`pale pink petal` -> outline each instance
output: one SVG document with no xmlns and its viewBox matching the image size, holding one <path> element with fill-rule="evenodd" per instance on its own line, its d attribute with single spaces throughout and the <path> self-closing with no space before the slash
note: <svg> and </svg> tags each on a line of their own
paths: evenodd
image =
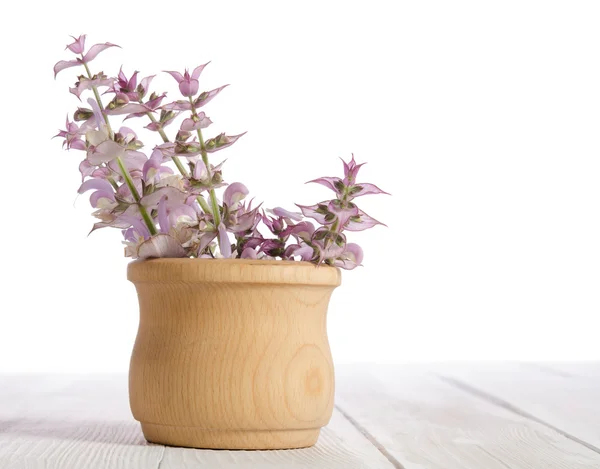
<svg viewBox="0 0 600 469">
<path fill-rule="evenodd" d="M 99 53 L 111 47 L 121 47 L 117 45 L 110 43 L 106 42 L 108 43 L 100 44 L 96 44 L 91 47 L 88 51 L 83 58 L 84 63 L 85 62 L 89 62 L 93 60 Z"/>
<path fill-rule="evenodd" d="M 154 150 L 151 156 L 144 164 L 142 169 L 144 181 L 148 183 L 152 182 L 158 173 L 162 163 L 163 157 L 162 153 L 158 150 Z"/>
<path fill-rule="evenodd" d="M 195 68 L 192 73 L 191 77 L 196 80 L 198 79 L 200 75 L 203 70 L 210 62 L 208 62 Z"/>
<path fill-rule="evenodd" d="M 86 145 L 84 141 L 80 139 L 75 139 L 70 142 L 69 148 L 71 148 L 79 150 L 86 150 Z"/>
<path fill-rule="evenodd" d="M 113 194 L 114 192 L 113 188 L 109 182 L 104 179 L 99 179 L 93 178 L 95 179 L 90 179 L 82 183 L 77 192 L 80 194 L 82 194 L 90 190 L 95 190 L 105 192 L 109 194 Z M 112 198 L 114 201 L 114 194 Z"/>
<path fill-rule="evenodd" d="M 352 197 L 356 197 L 365 195 L 376 194 L 383 194 L 390 195 L 390 194 L 382 190 L 373 184 L 367 183 L 356 184 L 352 186 L 349 193 Z"/>
<path fill-rule="evenodd" d="M 164 234 L 159 234 L 154 236 L 153 236 L 145 241 L 139 246 L 137 254 L 139 259 L 156 258 L 179 258 L 187 256 L 185 250 L 177 240 L 171 236 Z"/>
<path fill-rule="evenodd" d="M 361 231 L 372 227 L 376 225 L 381 225 L 386 226 L 386 225 L 376 220 L 365 213 L 360 209 L 356 219 L 352 218 L 348 222 L 344 227 L 345 230 L 350 231 Z"/>
<path fill-rule="evenodd" d="M 77 39 L 73 36 L 71 36 L 74 40 L 74 42 L 66 46 L 66 49 L 68 49 L 72 52 L 76 54 L 82 54 L 84 50 L 85 46 L 85 42 L 86 36 L 84 33 L 84 35 L 80 35 Z"/>
<path fill-rule="evenodd" d="M 207 92 L 204 92 L 199 95 L 194 102 L 194 107 L 197 108 L 204 106 L 220 93 L 221 91 L 229 85 L 225 85 Z"/>
<path fill-rule="evenodd" d="M 205 142 L 205 147 L 207 152 L 211 153 L 233 145 L 241 136 L 245 135 L 246 131 L 244 133 L 232 136 L 228 136 L 223 133 L 214 138 L 210 139 Z"/>
<path fill-rule="evenodd" d="M 354 217 L 358 215 L 359 211 L 358 207 L 354 204 L 350 203 L 348 207 L 343 207 L 340 201 L 336 199 L 332 201 L 328 204 L 327 208 L 329 212 L 334 214 L 337 218 L 339 225 L 343 227 L 351 217 Z"/>
<path fill-rule="evenodd" d="M 107 115 L 118 115 L 138 113 L 144 113 L 151 112 L 150 108 L 143 104 L 133 103 L 129 103 L 123 106 L 113 109 L 108 109 L 105 111 Z"/>
<path fill-rule="evenodd" d="M 167 196 L 163 196 L 160 201 L 158 205 L 158 220 L 161 232 L 164 233 L 168 233 L 171 227 L 169 222 L 167 205 L 166 200 L 167 202 Z"/>
<path fill-rule="evenodd" d="M 200 120 L 196 121 L 190 118 L 185 119 L 182 123 L 180 128 L 181 130 L 190 132 L 199 129 L 203 129 L 209 126 L 213 122 L 205 115 L 204 111 L 198 114 L 199 119 Z"/>
<path fill-rule="evenodd" d="M 281 237 L 285 238 L 286 237 L 291 235 L 306 242 L 310 241 L 311 237 L 315 230 L 314 226 L 309 221 L 304 221 L 295 225 L 289 226 L 285 230 L 281 232 Z"/>
<path fill-rule="evenodd" d="M 220 223 L 218 227 L 218 235 L 220 251 L 223 257 L 230 258 L 232 253 L 231 248 L 231 244 L 227 234 L 226 226 Z"/>
<path fill-rule="evenodd" d="M 179 83 L 181 83 L 184 79 L 183 75 L 180 73 L 176 71 L 163 71 L 169 74 Z"/>
<path fill-rule="evenodd" d="M 315 256 L 314 248 L 305 244 L 301 246 L 299 245 L 292 245 L 287 248 L 284 254 L 285 258 L 292 258 L 299 255 L 302 261 L 311 261 Z"/>
<path fill-rule="evenodd" d="M 82 183 L 85 178 L 89 176 L 95 171 L 96 167 L 93 165 L 86 159 L 81 162 L 79 166 L 79 170 L 82 176 Z"/>
<path fill-rule="evenodd" d="M 239 202 L 247 196 L 249 192 L 245 185 L 239 182 L 231 183 L 224 192 L 223 197 L 223 203 L 227 205 L 230 208 L 235 208 Z"/>
<path fill-rule="evenodd" d="M 172 202 L 177 202 L 182 203 L 187 199 L 188 194 L 174 187 L 170 186 L 166 186 L 154 191 L 154 192 L 143 197 L 142 196 L 141 202 L 144 206 L 150 210 L 157 208 L 158 205 L 163 196 L 167 196 L 168 199 Z"/>
<path fill-rule="evenodd" d="M 328 217 L 328 214 L 327 205 L 323 204 L 318 204 L 311 206 L 305 206 L 296 204 L 301 210 L 304 216 L 315 219 L 319 224 L 323 225 L 327 224 L 331 224 L 335 221 L 335 217 Z"/>
<path fill-rule="evenodd" d="M 257 254 L 256 250 L 250 247 L 246 247 L 243 251 L 240 257 L 240 258 L 245 259 L 257 259 Z"/>
<path fill-rule="evenodd" d="M 208 176 L 208 172 L 206 166 L 202 160 L 197 160 L 195 163 L 193 173 L 193 178 L 197 180 L 197 181 L 201 181 L 205 180 Z"/>
<path fill-rule="evenodd" d="M 179 100 L 174 102 L 166 104 L 162 106 L 162 109 L 169 110 L 183 111 L 192 109 L 192 104 L 188 101 Z"/>
<path fill-rule="evenodd" d="M 334 261 L 334 266 L 346 269 L 347 270 L 351 270 L 356 267 L 361 265 L 363 258 L 363 251 L 361 247 L 355 243 L 348 243 L 344 251 L 340 257 Z"/>
<path fill-rule="evenodd" d="M 302 221 L 302 214 L 297 212 L 292 212 L 282 208 L 283 207 L 277 207 L 269 211 L 268 209 L 268 211 L 279 217 L 288 218 L 291 220 L 296 221 Z"/>
<path fill-rule="evenodd" d="M 108 201 L 113 202 L 115 201 L 114 196 L 114 194 L 107 194 L 106 192 L 96 191 L 97 192 L 93 192 L 90 196 L 90 203 L 92 207 L 97 208 L 101 199 L 105 199 Z M 108 196 L 110 195 L 111 197 Z"/>
<path fill-rule="evenodd" d="M 356 162 L 352 153 L 352 158 L 350 162 L 346 162 L 342 159 L 343 164 L 344 168 L 344 172 L 345 176 L 343 181 L 345 185 L 353 185 L 355 181 L 360 168 L 367 163 L 363 163 L 359 165 Z"/>
<path fill-rule="evenodd" d="M 76 60 L 65 61 L 61 61 L 57 62 L 54 66 L 54 77 L 56 77 L 59 72 L 65 69 L 76 66 L 81 65 L 81 61 L 78 59 L 74 59 Z"/>
<path fill-rule="evenodd" d="M 336 177 L 322 177 L 317 179 L 306 182 L 309 183 L 315 183 L 320 184 L 332 190 L 338 194 L 341 194 L 344 188 L 343 182 L 340 178 Z"/>
<path fill-rule="evenodd" d="M 87 157 L 89 162 L 94 165 L 99 165 L 102 163 L 106 163 L 113 160 L 125 155 L 125 149 L 117 143 L 112 140 L 106 140 L 95 147 L 94 151 L 89 151 Z"/>
<path fill-rule="evenodd" d="M 96 100 L 89 97 L 87 101 L 90 106 L 91 106 L 95 119 L 97 125 L 99 129 L 104 125 L 105 125 L 105 120 L 101 110 Z"/>
<path fill-rule="evenodd" d="M 197 253 L 198 256 L 201 256 L 206 247 L 212 242 L 217 235 L 217 232 L 213 231 L 212 231 L 204 233 L 200 236 L 199 241 L 199 245 Z"/>
</svg>

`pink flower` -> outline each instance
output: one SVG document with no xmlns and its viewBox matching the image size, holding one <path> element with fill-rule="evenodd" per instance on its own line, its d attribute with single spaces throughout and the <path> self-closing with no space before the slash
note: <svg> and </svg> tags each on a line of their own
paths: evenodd
<svg viewBox="0 0 600 469">
<path fill-rule="evenodd" d="M 94 87 L 98 88 L 101 87 L 109 87 L 113 86 L 114 78 L 108 78 L 105 74 L 100 73 L 100 74 L 95 75 L 90 79 L 82 75 L 78 77 L 78 81 L 73 88 L 69 88 L 69 91 L 80 99 L 80 96 L 83 91 L 92 89 Z"/>
<path fill-rule="evenodd" d="M 333 265 L 347 270 L 351 270 L 358 266 L 362 265 L 363 253 L 362 248 L 358 245 L 354 243 L 348 243 L 343 251 L 340 256 L 333 261 Z"/>
<path fill-rule="evenodd" d="M 193 71 L 191 75 L 190 75 L 187 69 L 185 71 L 183 75 L 181 73 L 174 71 L 165 71 L 168 73 L 177 81 L 179 85 L 179 89 L 181 93 L 184 97 L 193 97 L 198 93 L 199 85 L 198 79 L 202 71 L 208 63 L 196 67 Z"/>
<path fill-rule="evenodd" d="M 60 61 L 55 64 L 54 69 L 54 77 L 61 71 L 68 68 L 91 62 L 101 52 L 111 47 L 121 47 L 111 43 L 96 44 L 91 47 L 85 55 L 83 55 L 83 51 L 85 42 L 85 35 L 82 35 L 71 44 L 65 47 L 76 54 L 82 55 L 82 57 L 67 61 Z"/>
<path fill-rule="evenodd" d="M 195 110 L 205 105 L 209 102 L 220 93 L 220 92 L 229 85 L 224 85 L 220 87 L 207 92 L 202 92 L 193 102 L 193 106 Z M 179 100 L 172 103 L 167 104 L 162 108 L 169 110 L 179 110 L 177 111 L 192 110 L 192 103 L 189 102 L 189 100 Z"/>
<path fill-rule="evenodd" d="M 80 150 L 86 150 L 86 144 L 82 137 L 87 130 L 83 125 L 81 129 L 75 122 L 70 122 L 67 115 L 66 122 L 66 130 L 60 130 L 58 134 L 54 137 L 61 137 L 65 139 L 63 143 L 63 147 L 70 149 L 72 148 Z"/>
<path fill-rule="evenodd" d="M 65 49 L 69 49 L 72 52 L 76 54 L 82 54 L 84 50 L 86 35 L 81 35 L 77 38 L 71 36 L 74 40 L 73 44 L 67 45 Z"/>
<path fill-rule="evenodd" d="M 78 190 L 78 194 L 82 194 L 90 190 L 94 190 L 90 198 L 90 204 L 94 207 L 98 207 L 102 200 L 103 199 L 108 202 L 115 202 L 115 195 L 114 190 L 110 183 L 104 179 L 100 179 L 92 178 L 94 179 L 89 179 L 82 184 Z"/>
<path fill-rule="evenodd" d="M 223 202 L 229 209 L 233 210 L 237 208 L 241 200 L 242 200 L 247 196 L 249 192 L 245 185 L 241 183 L 237 182 L 236 183 L 230 184 L 225 191 L 223 197 Z"/>
</svg>

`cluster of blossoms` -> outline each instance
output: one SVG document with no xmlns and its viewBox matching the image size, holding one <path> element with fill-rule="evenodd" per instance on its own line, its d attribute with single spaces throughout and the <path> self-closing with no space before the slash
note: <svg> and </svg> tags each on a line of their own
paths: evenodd
<svg viewBox="0 0 600 469">
<path fill-rule="evenodd" d="M 201 109 L 223 90 L 225 86 L 199 93 L 199 76 L 207 64 L 198 66 L 190 73 L 168 72 L 177 82 L 183 99 L 163 104 L 167 93 L 149 92 L 154 75 L 139 79 L 137 70 L 129 79 L 121 69 L 117 77 L 110 77 L 101 72 L 93 74 L 88 66 L 99 53 L 116 45 L 108 43 L 94 45 L 85 53 L 85 34 L 66 47 L 77 58 L 58 62 L 54 68 L 55 75 L 67 68 L 82 67 L 84 72 L 70 91 L 82 101 L 82 93 L 91 93 L 86 106 L 79 107 L 57 136 L 64 139 L 64 148 L 82 151 L 85 157 L 79 166 L 82 178 L 79 194 L 91 191 L 90 202 L 99 221 L 92 228 L 113 227 L 123 230 L 126 256 L 142 259 L 156 257 L 208 257 L 299 260 L 351 269 L 361 264 L 363 253 L 358 245 L 346 242 L 345 232 L 364 230 L 380 223 L 358 208 L 353 200 L 361 195 L 385 193 L 375 185 L 355 182 L 360 166 L 353 160 L 344 163 L 344 178 L 324 177 L 309 182 L 321 184 L 335 191 L 335 198 L 310 206 L 297 205 L 302 213 L 278 208 L 264 210 L 245 201 L 249 191 L 240 181 L 228 184 L 222 178 L 222 163 L 212 165 L 207 156 L 235 143 L 244 134 L 232 135 L 221 134 L 206 140 L 202 131 L 213 123 Z M 152 148 L 150 156 L 141 150 L 145 147 L 132 129 L 125 126 L 113 127 L 112 116 L 124 116 L 123 121 L 133 118 L 147 119 L 145 128 L 157 133 L 163 141 Z M 170 139 L 164 130 L 182 116 L 175 137 Z M 220 199 L 216 190 L 225 187 Z M 102 97 L 106 95 L 111 99 L 104 104 Z M 303 217 L 313 219 L 318 227 Z M 172 161 L 177 173 L 169 165 Z"/>
</svg>

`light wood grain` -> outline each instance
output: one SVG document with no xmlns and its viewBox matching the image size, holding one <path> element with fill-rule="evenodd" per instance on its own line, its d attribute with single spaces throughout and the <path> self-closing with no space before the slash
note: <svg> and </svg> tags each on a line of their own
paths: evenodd
<svg viewBox="0 0 600 469">
<path fill-rule="evenodd" d="M 161 464 L 161 469 L 194 469 L 203 467 L 225 469 L 302 469 L 315 468 L 338 469 L 393 469 L 394 467 L 377 448 L 372 445 L 339 411 L 334 410 L 332 418 L 327 427 L 323 428 L 320 438 L 316 445 L 310 448 L 293 450 L 257 451 L 201 451 L 183 448 L 166 448 L 165 455 Z"/>
<path fill-rule="evenodd" d="M 450 377 L 439 377 L 438 373 L 457 376 L 456 367 L 420 367 L 370 366 L 338 366 L 338 409 L 316 445 L 308 449 L 272 451 L 218 451 L 168 447 L 146 443 L 128 408 L 126 376 L 0 376 L 0 469 L 98 469 L 102 468 L 153 469 L 246 468 L 388 469 L 600 469 L 600 454 L 546 426 L 503 406 L 504 402 L 457 387 Z M 529 378 L 528 386 L 558 396 L 561 388 L 552 388 L 547 381 Z M 571 401 L 571 407 L 588 409 L 599 407 L 598 399 L 588 402 Z M 495 374 L 506 375 L 514 365 L 505 365 L 496 369 Z M 531 373 L 545 373 L 535 367 L 525 366 L 521 369 Z M 515 389 L 522 389 L 522 381 L 516 380 Z M 594 379 L 583 377 L 581 381 L 594 383 Z M 563 394 L 560 402 L 569 402 Z M 557 379 L 562 377 L 547 373 Z"/>
<path fill-rule="evenodd" d="M 141 422 L 144 434 L 149 441 L 171 445 L 201 448 L 247 449 L 275 449 L 308 447 L 316 442 L 321 427 L 327 424 L 332 414 L 334 385 L 333 364 L 326 331 L 326 313 L 331 294 L 340 281 L 339 268 L 317 267 L 310 263 L 199 259 L 157 259 L 130 263 L 127 276 L 136 285 L 140 306 L 140 325 L 131 360 L 130 375 L 130 402 L 134 417 Z"/>
<path fill-rule="evenodd" d="M 132 469 L 205 468 L 227 468 L 232 467 L 260 469 L 274 468 L 389 469 L 394 468 L 377 449 L 338 412 L 334 412 L 332 420 L 315 446 L 309 449 L 273 451 L 216 451 L 166 447 L 147 443 L 127 406 L 127 376 L 17 376 L 0 376 L 0 469 L 42 468 L 47 469 L 78 469 L 123 468 Z"/>
<path fill-rule="evenodd" d="M 127 401 L 127 381 L 125 376 L 111 377 L 103 376 L 26 376 L 0 376 L 0 469 L 128 469 L 132 468 L 157 469 L 165 448 L 148 444 L 130 413 Z"/>
<path fill-rule="evenodd" d="M 470 364 L 447 366 L 439 373 L 466 389 L 480 394 L 501 405 L 505 405 L 517 412 L 539 421 L 558 430 L 568 436 L 589 446 L 600 453 L 600 380 L 578 376 L 565 370 L 558 372 L 553 368 L 547 369 L 529 364 L 508 363 L 496 364 Z"/>
<path fill-rule="evenodd" d="M 502 408 L 444 382 L 432 373 L 428 375 L 422 371 L 408 372 L 392 366 L 364 366 L 360 367 L 338 367 L 337 401 L 340 409 L 352 417 L 375 442 L 387 450 L 401 468 L 413 469 L 599 469 L 600 455 L 580 444 L 547 427 Z"/>
</svg>

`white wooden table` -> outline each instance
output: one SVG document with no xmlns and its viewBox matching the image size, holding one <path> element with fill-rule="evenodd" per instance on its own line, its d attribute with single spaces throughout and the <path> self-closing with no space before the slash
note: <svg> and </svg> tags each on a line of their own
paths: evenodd
<svg viewBox="0 0 600 469">
<path fill-rule="evenodd" d="M 278 451 L 220 451 L 185 449 L 149 444 L 144 439 L 128 408 L 126 375 L 59 376 L 53 375 L 0 375 L 0 468 L 89 469 L 256 468 L 409 469 L 600 469 L 600 363 L 556 364 L 490 364 L 410 366 L 368 365 L 337 366 L 336 408 L 330 425 L 324 429 L 317 445 L 310 449 Z"/>
</svg>

